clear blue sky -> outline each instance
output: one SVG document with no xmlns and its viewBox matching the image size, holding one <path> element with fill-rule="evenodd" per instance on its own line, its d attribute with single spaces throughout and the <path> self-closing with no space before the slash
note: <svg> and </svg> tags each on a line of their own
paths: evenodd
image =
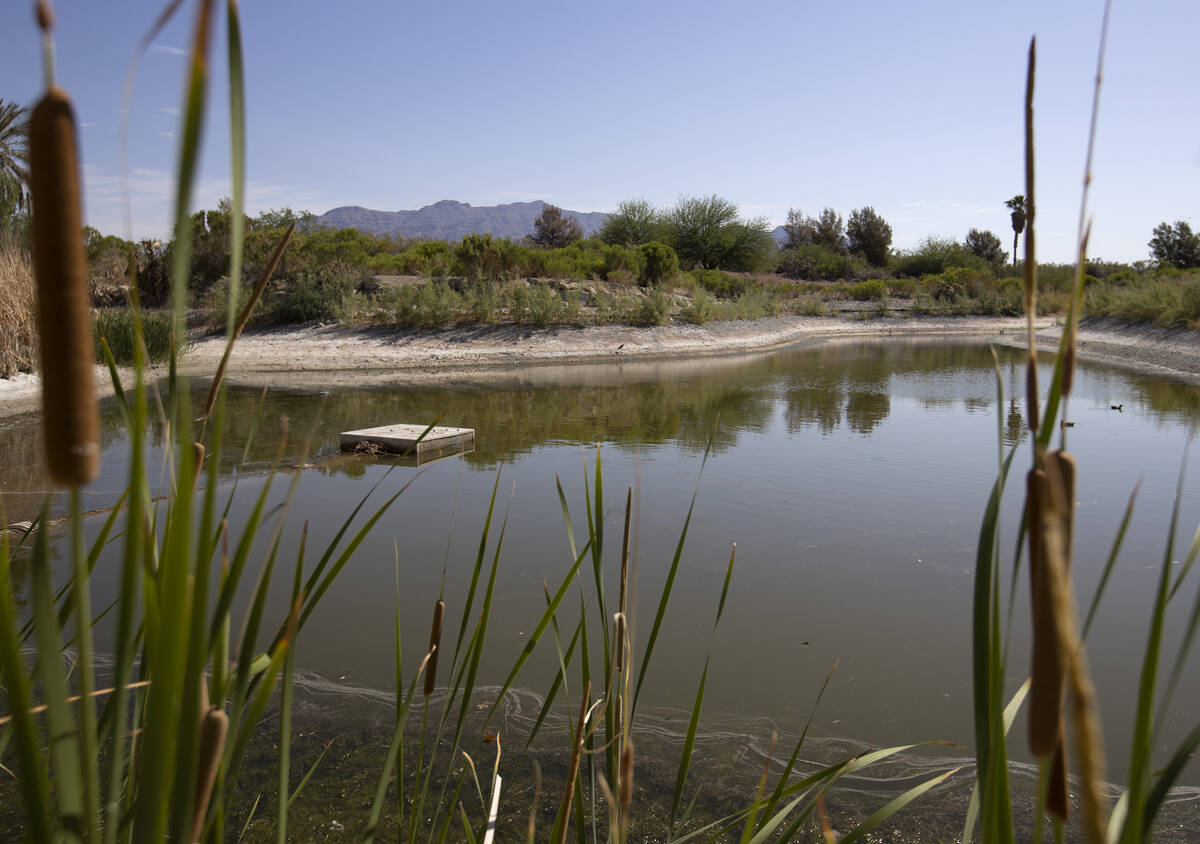
<svg viewBox="0 0 1200 844">
<path fill-rule="evenodd" d="M 1012 248 L 1005 199 L 1023 190 L 1021 122 L 1025 52 L 1030 35 L 1038 35 L 1039 252 L 1044 261 L 1072 259 L 1102 3 L 1071 0 L 979 3 L 950 0 L 823 2 L 748 0 L 744 2 L 384 2 L 380 0 L 251 0 L 242 6 L 248 82 L 248 202 L 251 212 L 284 205 L 318 213 L 345 203 L 387 210 L 415 208 L 447 197 L 480 205 L 541 198 L 578 211 L 609 211 L 622 199 L 641 197 L 667 207 L 682 194 L 719 194 L 736 202 L 744 214 L 782 222 L 790 206 L 812 213 L 871 205 L 891 222 L 900 249 L 932 234 L 961 238 L 969 227 L 991 228 Z M 1195 0 L 1117 1 L 1113 12 L 1095 163 L 1093 256 L 1125 260 L 1145 258 L 1152 227 L 1162 220 L 1200 222 L 1200 5 Z M 166 2 L 58 0 L 58 76 L 75 98 L 81 127 L 89 223 L 106 232 L 126 235 L 119 205 L 119 128 L 123 76 L 141 37 Z M 134 236 L 160 236 L 167 232 L 184 59 L 195 2 L 191 2 L 140 60 L 130 120 Z M 0 6 L 0 98 L 31 104 L 39 94 L 41 69 L 31 1 L 7 0 Z M 198 203 L 211 208 L 230 188 L 222 18 Z"/>
</svg>

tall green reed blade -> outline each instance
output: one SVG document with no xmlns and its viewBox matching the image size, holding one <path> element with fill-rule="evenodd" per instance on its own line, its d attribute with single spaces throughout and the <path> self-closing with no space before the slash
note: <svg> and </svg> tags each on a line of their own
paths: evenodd
<svg viewBox="0 0 1200 844">
<path fill-rule="evenodd" d="M 230 88 L 229 105 L 231 140 L 230 150 L 232 183 L 230 237 L 230 259 L 227 318 L 227 335 L 232 334 L 241 284 L 245 226 L 244 206 L 245 184 L 245 120 L 244 75 L 240 17 L 237 0 L 226 0 L 228 70 Z"/>
<path fill-rule="evenodd" d="M 894 814 L 931 789 L 939 785 L 958 772 L 962 768 L 956 768 L 929 779 L 898 796 L 873 813 L 864 821 L 838 840 L 842 842 L 852 842 L 860 840 L 870 832 Z"/>
<path fill-rule="evenodd" d="M 982 832 L 984 842 L 1012 840 L 1012 823 L 1007 772 L 1002 703 L 1004 671 L 999 599 L 998 537 L 1000 504 L 1007 476 L 1016 452 L 1014 447 L 1006 460 L 993 486 L 985 511 L 977 547 L 973 615 L 973 679 L 977 769 L 977 775 L 981 804 Z"/>
<path fill-rule="evenodd" d="M 486 638 L 494 595 L 499 562 L 511 508 L 512 499 L 510 495 L 495 547 L 490 571 L 481 604 L 479 616 L 467 646 L 467 656 L 460 668 L 460 673 L 453 684 L 455 689 L 461 689 L 459 710 L 454 728 L 449 758 L 455 758 L 461 745 L 462 734 L 465 728 Z M 436 827 L 444 801 L 449 779 L 444 779 L 437 801 L 434 805 L 430 829 Z M 416 804 L 418 814 L 422 813 L 428 784 L 428 777 L 425 781 L 420 799 Z M 428 771 L 432 772 L 437 755 L 435 751 L 430 760 Z M 446 710 L 453 695 L 448 694 Z M 441 728 L 439 724 L 438 738 L 440 742 Z M 496 701 L 502 699 L 503 694 L 499 694 Z"/>
<path fill-rule="evenodd" d="M 668 838 L 673 836 L 683 791 L 689 770 L 695 742 L 710 662 L 712 646 L 725 605 L 732 576 L 736 553 L 736 544 L 733 545 L 725 576 L 708 649 L 693 705 L 678 768 L 673 792 L 668 834 Z"/>
<path fill-rule="evenodd" d="M 79 723 L 79 745 L 81 772 L 83 780 L 84 836 L 88 841 L 97 841 L 96 826 L 100 817 L 100 787 L 96 711 L 92 694 L 95 687 L 94 678 L 92 636 L 92 616 L 89 584 L 90 576 L 84 544 L 79 488 L 71 488 L 70 498 L 72 557 L 75 583 L 71 595 L 71 606 L 75 619 L 78 667 Z"/>
<path fill-rule="evenodd" d="M 171 806 L 177 814 L 172 828 L 181 833 L 190 814 L 191 789 L 174 787 L 179 770 L 174 757 L 182 742 L 184 759 L 194 754 L 198 736 L 192 729 L 180 730 L 181 718 L 197 716 L 198 700 L 186 700 L 185 688 L 191 684 L 186 676 L 187 631 L 191 628 L 190 584 L 191 532 L 191 449 L 183 448 L 179 456 L 182 481 L 177 483 L 172 509 L 177 518 L 169 519 L 164 540 L 163 566 L 158 575 L 162 615 L 154 629 L 147 629 L 146 652 L 155 683 L 149 702 L 139 780 L 157 785 L 139 791 L 136 803 L 137 833 L 153 840 L 166 833 Z M 187 391 L 178 389 L 176 377 L 178 355 L 186 332 L 185 309 L 192 237 L 189 210 L 198 164 L 208 81 L 208 51 L 215 6 L 214 0 L 200 0 L 194 27 L 184 107 L 174 214 L 176 240 L 172 255 L 171 289 L 174 314 L 169 372 L 172 431 L 185 443 L 191 441 Z"/>
<path fill-rule="evenodd" d="M 285 844 L 287 836 L 288 811 L 290 804 L 288 797 L 289 787 L 291 736 L 291 717 L 294 677 L 295 643 L 296 632 L 292 632 L 292 647 L 288 648 L 284 663 L 280 699 L 279 752 L 276 832 L 278 844 Z M 294 573 L 290 605 L 297 608 L 302 602 L 301 591 L 305 549 L 308 532 L 308 522 L 304 521 Z"/>
<path fill-rule="evenodd" d="M 816 712 L 838 666 L 836 660 L 818 694 L 802 731 L 785 766 L 778 779 L 776 787 L 766 804 L 763 813 L 767 817 L 773 816 L 777 805 L 782 798 L 785 789 L 792 774 Z"/>
<path fill-rule="evenodd" d="M 1142 828 L 1142 835 L 1145 840 L 1152 840 L 1152 824 L 1169 791 L 1176 783 L 1189 763 L 1193 761 L 1198 749 L 1200 749 L 1200 722 L 1198 722 L 1177 748 L 1165 767 L 1158 772 L 1154 787 L 1146 798 Z"/>
<path fill-rule="evenodd" d="M 109 762 L 105 808 L 105 844 L 116 844 L 122 808 L 122 794 L 132 795 L 133 789 L 125 789 L 125 764 L 128 757 L 130 770 L 136 770 L 131 747 L 127 747 L 125 726 L 128 721 L 129 695 L 127 685 L 131 677 L 138 638 L 137 596 L 142 589 L 142 562 L 147 541 L 145 529 L 147 488 L 144 456 L 147 403 L 144 376 L 145 361 L 142 350 L 135 345 L 135 384 L 127 421 L 130 444 L 130 480 L 128 490 L 128 508 L 124 555 L 121 564 L 118 619 L 116 633 L 113 684 L 116 689 L 108 704 L 113 713 L 106 742 Z M 113 378 L 119 381 L 114 368 L 112 372 Z"/>
<path fill-rule="evenodd" d="M 1111 574 L 1113 570 L 1129 524 L 1131 520 L 1136 500 L 1140 487 L 1140 480 L 1131 494 L 1122 517 L 1099 581 L 1092 598 L 1081 633 L 1081 639 L 1086 639 L 1092 622 L 1097 611 Z"/>
<path fill-rule="evenodd" d="M 1154 602 L 1138 688 L 1137 705 L 1127 778 L 1127 811 L 1120 839 L 1123 844 L 1132 844 L 1141 840 L 1142 830 L 1151 819 L 1146 810 L 1151 777 L 1151 761 L 1153 746 L 1155 695 L 1175 541 L 1182 497 L 1183 473 L 1181 469 L 1168 530 L 1167 541 Z"/>
<path fill-rule="evenodd" d="M 69 702 L 60 649 L 60 635 L 53 603 L 52 565 L 50 560 L 46 532 L 46 516 L 43 512 L 42 524 L 35 538 L 33 562 L 33 611 L 39 622 L 35 626 L 35 644 L 37 655 L 37 672 L 46 711 L 46 736 L 51 764 L 50 773 L 55 786 L 54 798 L 64 831 L 73 841 L 85 838 L 85 830 L 93 825 L 96 819 L 85 815 L 83 776 L 77 730 Z"/>
<path fill-rule="evenodd" d="M 526 740 L 525 749 L 527 750 L 537 735 L 546 717 L 552 708 L 560 689 L 563 689 L 567 704 L 569 707 L 569 696 L 566 685 L 566 668 L 570 663 L 581 634 L 582 621 L 577 626 L 564 655 L 560 657 L 560 671 L 556 674 L 539 710 L 538 714 Z"/>
<path fill-rule="evenodd" d="M 630 713 L 631 720 L 636 710 L 642 688 L 651 660 L 656 642 L 669 602 L 699 490 L 699 483 L 713 446 L 717 421 L 708 440 L 701 462 L 696 485 L 680 534 L 666 580 L 663 587 L 651 631 L 644 649 Z"/>
<path fill-rule="evenodd" d="M 1027 678 L 1014 694 L 1005 708 L 1003 714 L 1004 735 L 1007 736 L 1016 717 L 1028 694 L 1031 681 Z M 977 780 L 972 790 L 964 823 L 964 829 L 961 840 L 964 844 L 968 844 L 972 840 L 979 811 L 979 784 Z"/>
<path fill-rule="evenodd" d="M 52 841 L 49 807 L 48 779 L 43 761 L 40 735 L 30 711 L 32 703 L 32 689 L 26 667 L 21 657 L 20 646 L 15 634 L 16 613 L 12 598 L 10 572 L 10 545 L 7 533 L 0 533 L 0 667 L 3 671 L 4 686 L 10 715 L 25 804 L 30 840 L 38 844 Z"/>
<path fill-rule="evenodd" d="M 585 558 L 593 546 L 590 539 L 564 577 L 560 585 L 533 631 L 527 638 L 526 643 L 505 680 L 485 719 L 485 726 L 489 723 L 504 696 L 533 652 L 553 618 Z"/>
</svg>

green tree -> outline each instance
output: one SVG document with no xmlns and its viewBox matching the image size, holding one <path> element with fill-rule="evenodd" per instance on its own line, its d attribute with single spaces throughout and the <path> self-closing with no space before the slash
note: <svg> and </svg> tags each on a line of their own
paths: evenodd
<svg viewBox="0 0 1200 844">
<path fill-rule="evenodd" d="M 1002 248 L 1002 244 L 1000 238 L 990 231 L 973 228 L 968 231 L 964 243 L 965 247 L 977 256 L 988 262 L 995 269 L 1006 263 L 1007 255 Z"/>
<path fill-rule="evenodd" d="M 1173 226 L 1164 221 L 1154 228 L 1152 238 L 1148 243 L 1152 258 L 1160 264 L 1169 264 L 1180 269 L 1200 268 L 1200 234 L 1194 233 L 1186 221 L 1177 221 Z"/>
<path fill-rule="evenodd" d="M 818 218 L 804 217 L 797 209 L 789 209 L 787 220 L 784 226 L 786 238 L 784 248 L 793 249 L 806 246 L 820 246 L 835 253 L 843 254 L 847 252 L 845 225 L 841 216 L 835 210 L 826 207 Z"/>
<path fill-rule="evenodd" d="M 599 238 L 607 244 L 635 247 L 658 239 L 661 223 L 661 214 L 642 198 L 620 202 L 613 213 L 609 215 L 598 234 Z"/>
<path fill-rule="evenodd" d="M 8 228 L 15 216 L 25 208 L 26 196 L 28 153 L 27 145 L 28 125 L 28 109 L 0 99 L 0 229 Z"/>
<path fill-rule="evenodd" d="M 851 211 L 847 223 L 847 237 L 849 250 L 862 255 L 873 266 L 882 267 L 887 265 L 892 238 L 892 230 L 889 224 L 869 206 Z"/>
<path fill-rule="evenodd" d="M 1018 239 L 1025 227 L 1027 218 L 1027 212 L 1025 196 L 1019 194 L 1006 201 L 1005 205 L 1011 210 L 1011 224 L 1014 232 L 1013 265 L 1016 267 Z"/>
<path fill-rule="evenodd" d="M 738 209 L 735 204 L 714 194 L 707 197 L 682 197 L 666 217 L 665 228 L 672 246 L 683 264 L 710 269 L 753 271 L 761 268 L 767 263 L 773 245 L 768 222 L 762 218 L 746 221 L 738 220 Z"/>
<path fill-rule="evenodd" d="M 667 280 L 674 276 L 679 271 L 679 260 L 677 254 L 673 248 L 666 244 L 654 241 L 640 245 L 638 250 L 644 261 L 639 280 L 645 285 L 654 285 Z"/>
<path fill-rule="evenodd" d="M 529 237 L 529 241 L 536 245 L 554 248 L 559 248 L 567 246 L 581 238 L 583 233 L 580 225 L 575 217 L 564 217 L 561 208 L 553 205 L 547 204 L 540 215 L 534 222 L 534 232 Z"/>
</svg>

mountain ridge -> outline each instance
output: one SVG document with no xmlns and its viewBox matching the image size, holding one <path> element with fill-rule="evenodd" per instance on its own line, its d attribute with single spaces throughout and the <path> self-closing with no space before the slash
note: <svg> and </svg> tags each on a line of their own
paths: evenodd
<svg viewBox="0 0 1200 844">
<path fill-rule="evenodd" d="M 332 228 L 354 228 L 374 234 L 456 241 L 468 234 L 485 234 L 517 240 L 533 233 L 533 223 L 549 203 L 542 200 L 485 206 L 474 206 L 457 200 L 445 199 L 414 210 L 385 211 L 357 206 L 338 206 L 316 217 L 317 226 Z M 609 215 L 603 212 L 581 212 L 563 209 L 563 215 L 577 218 L 585 236 L 597 233 Z"/>
</svg>

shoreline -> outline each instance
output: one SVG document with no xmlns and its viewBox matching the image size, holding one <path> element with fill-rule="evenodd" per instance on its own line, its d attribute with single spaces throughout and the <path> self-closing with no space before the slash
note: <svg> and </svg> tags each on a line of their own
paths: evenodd
<svg viewBox="0 0 1200 844">
<path fill-rule="evenodd" d="M 681 323 L 647 327 L 605 326 L 534 328 L 526 325 L 464 326 L 441 331 L 323 326 L 248 331 L 240 337 L 231 356 L 227 379 L 240 384 L 310 386 L 325 382 L 337 372 L 339 385 L 419 384 L 433 380 L 498 380 L 534 370 L 631 362 L 682 361 L 769 352 L 786 346 L 856 338 L 987 338 L 1000 345 L 1024 347 L 1024 317 L 891 317 L 864 319 L 797 316 L 775 316 L 752 321 L 716 322 L 703 326 Z M 1200 385 L 1200 336 L 1194 332 L 1091 318 L 1080 323 L 1079 358 Z M 0 379 L 0 418 L 38 410 L 41 379 L 24 373 L 13 380 Z M 180 363 L 181 374 L 203 377 L 214 373 L 226 346 L 223 336 L 210 336 L 193 341 Z M 1062 330 L 1053 316 L 1036 320 L 1039 351 L 1054 351 Z M 108 396 L 113 392 L 106 368 L 96 367 L 98 394 Z M 122 382 L 132 383 L 132 370 L 123 370 Z"/>
</svg>

